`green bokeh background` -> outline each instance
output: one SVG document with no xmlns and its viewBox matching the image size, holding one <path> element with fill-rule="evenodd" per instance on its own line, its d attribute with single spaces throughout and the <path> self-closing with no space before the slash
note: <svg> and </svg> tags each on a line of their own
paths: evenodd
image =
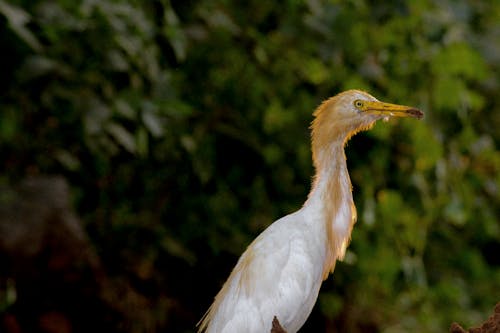
<svg viewBox="0 0 500 333">
<path fill-rule="evenodd" d="M 0 79 L 0 182 L 12 184 L 30 175 L 62 174 L 70 183 L 74 205 L 109 276 L 129 283 L 149 301 L 143 320 L 130 325 L 118 320 L 112 326 L 115 332 L 192 332 L 238 258 L 252 239 L 274 220 L 298 209 L 307 197 L 313 172 L 308 128 L 314 108 L 326 98 L 349 88 L 364 89 L 383 101 L 416 106 L 425 111 L 425 120 L 393 119 L 353 138 L 346 149 L 358 219 L 346 258 L 323 285 L 316 307 L 301 332 L 445 332 L 454 320 L 469 328 L 487 319 L 500 295 L 500 3 L 495 1 L 452 0 L 380 1 L 271 1 L 151 0 L 147 1 L 83 0 L 0 0 L 0 37 L 2 68 Z M 0 308 L 5 314 L 12 305 L 0 297 Z M 73 332 L 80 332 L 78 321 L 73 321 Z M 87 318 L 99 328 L 100 318 Z"/>
</svg>

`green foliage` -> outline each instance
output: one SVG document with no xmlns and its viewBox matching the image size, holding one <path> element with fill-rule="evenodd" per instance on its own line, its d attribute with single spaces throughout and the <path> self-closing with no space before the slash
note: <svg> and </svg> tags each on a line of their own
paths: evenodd
<svg viewBox="0 0 500 333">
<path fill-rule="evenodd" d="M 427 116 L 423 121 L 391 120 L 353 138 L 346 149 L 359 218 L 345 262 L 337 265 L 334 277 L 325 282 L 315 314 L 303 330 L 324 331 L 326 327 L 344 331 L 409 332 L 444 332 L 453 320 L 467 326 L 483 321 L 499 298 L 500 268 L 497 254 L 500 246 L 500 167 L 499 36 L 500 6 L 490 1 L 420 1 L 405 2 L 337 1 L 234 2 L 226 1 L 78 1 L 20 1 L 0 2 L 3 67 L 0 103 L 0 152 L 3 174 L 12 180 L 39 173 L 63 173 L 72 183 L 78 210 L 110 273 L 142 281 L 152 304 L 177 304 L 170 313 L 151 312 L 151 321 L 156 329 L 177 332 L 191 331 L 248 242 L 274 220 L 299 208 L 307 194 L 313 170 L 310 161 L 308 127 L 313 109 L 326 97 L 349 88 L 363 88 L 382 100 L 421 107 Z"/>
</svg>

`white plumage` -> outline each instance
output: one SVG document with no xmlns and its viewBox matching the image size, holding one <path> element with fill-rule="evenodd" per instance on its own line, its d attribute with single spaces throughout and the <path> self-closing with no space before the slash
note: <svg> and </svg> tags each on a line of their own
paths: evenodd
<svg viewBox="0 0 500 333">
<path fill-rule="evenodd" d="M 334 268 L 336 260 L 343 258 L 356 217 L 344 151 L 345 142 L 356 132 L 371 127 L 376 120 L 389 116 L 408 116 L 421 118 L 422 114 L 418 109 L 380 102 L 366 92 L 350 90 L 331 98 L 323 103 L 314 113 L 315 119 L 312 124 L 312 151 L 316 173 L 311 191 L 306 202 L 301 209 L 274 222 L 254 240 L 243 254 L 211 306 L 200 323 L 200 332 L 204 330 L 209 333 L 257 333 L 270 332 L 273 318 L 277 317 L 282 327 L 289 333 L 297 332 L 303 325 L 313 308 L 322 282 Z"/>
</svg>

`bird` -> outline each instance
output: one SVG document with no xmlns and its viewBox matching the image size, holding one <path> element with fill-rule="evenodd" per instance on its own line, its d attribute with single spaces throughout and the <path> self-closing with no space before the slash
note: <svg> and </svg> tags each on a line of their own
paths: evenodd
<svg viewBox="0 0 500 333">
<path fill-rule="evenodd" d="M 314 118 L 310 126 L 312 158 L 315 171 L 310 191 L 304 204 L 300 209 L 273 222 L 247 247 L 206 313 L 198 323 L 198 332 L 215 333 L 257 333 L 270 332 L 273 326 L 273 319 L 288 333 L 297 332 L 306 321 L 317 299 L 322 282 L 333 272 L 337 260 L 343 260 L 356 219 L 356 211 L 344 148 L 347 142 L 354 134 L 371 128 L 377 120 L 393 117 L 410 117 L 419 119 L 423 117 L 423 111 L 413 107 L 382 102 L 366 92 L 359 90 L 346 90 L 322 102 L 313 113 Z"/>
</svg>

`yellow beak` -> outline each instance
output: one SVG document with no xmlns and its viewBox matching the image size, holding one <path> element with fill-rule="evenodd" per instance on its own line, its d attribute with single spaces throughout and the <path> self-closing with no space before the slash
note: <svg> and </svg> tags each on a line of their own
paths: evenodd
<svg viewBox="0 0 500 333">
<path fill-rule="evenodd" d="M 416 108 L 412 107 L 394 104 L 386 103 L 378 101 L 363 101 L 363 105 L 359 109 L 364 112 L 375 115 L 387 116 L 404 117 L 411 117 L 420 119 L 424 116 L 423 112 Z"/>
</svg>

